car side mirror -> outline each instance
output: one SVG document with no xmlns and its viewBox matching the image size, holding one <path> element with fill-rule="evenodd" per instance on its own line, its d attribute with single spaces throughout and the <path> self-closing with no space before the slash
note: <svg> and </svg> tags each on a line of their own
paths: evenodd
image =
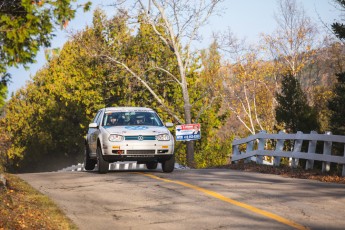
<svg viewBox="0 0 345 230">
<path fill-rule="evenodd" d="M 166 122 L 165 126 L 169 128 L 174 126 L 174 124 L 170 122 Z"/>
<path fill-rule="evenodd" d="M 90 123 L 89 126 L 89 128 L 98 128 L 98 124 L 96 123 Z"/>
</svg>

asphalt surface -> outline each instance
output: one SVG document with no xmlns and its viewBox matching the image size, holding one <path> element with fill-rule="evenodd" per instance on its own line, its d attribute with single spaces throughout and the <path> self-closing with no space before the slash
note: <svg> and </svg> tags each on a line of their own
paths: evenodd
<svg viewBox="0 0 345 230">
<path fill-rule="evenodd" d="M 163 173 L 159 170 L 147 170 L 113 171 L 106 174 L 99 174 L 95 172 L 59 172 L 24 174 L 18 175 L 38 190 L 52 198 L 55 202 L 77 225 L 81 229 L 227 229 L 345 229 L 345 185 L 328 183 L 301 179 L 285 178 L 280 176 L 247 172 L 225 169 L 205 169 L 201 170 L 177 170 L 169 174 Z"/>
</svg>

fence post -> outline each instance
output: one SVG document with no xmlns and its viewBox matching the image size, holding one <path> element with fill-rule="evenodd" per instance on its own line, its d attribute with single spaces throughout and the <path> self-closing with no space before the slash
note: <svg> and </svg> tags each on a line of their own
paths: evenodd
<svg viewBox="0 0 345 230">
<path fill-rule="evenodd" d="M 326 142 L 325 140 L 324 144 L 323 153 L 325 155 L 331 155 L 332 142 L 328 141 Z M 322 172 L 328 172 L 330 169 L 330 162 L 322 162 Z M 333 134 L 329 131 L 325 132 L 325 135 L 329 135 Z"/>
<path fill-rule="evenodd" d="M 302 137 L 301 139 L 301 134 L 303 134 L 303 132 L 299 131 L 296 134 L 296 138 L 294 142 L 294 145 L 293 152 L 300 152 L 301 150 L 302 145 L 303 141 Z M 294 168 L 296 168 L 298 166 L 299 160 L 298 158 L 292 158 L 292 163 L 291 161 L 292 165 L 290 165 Z"/>
<path fill-rule="evenodd" d="M 264 150 L 265 145 L 266 141 L 266 139 L 264 138 L 260 138 L 259 141 L 258 146 L 258 150 Z M 259 157 L 257 154 L 256 159 L 256 163 L 259 164 L 263 164 L 263 156 L 259 155 Z M 262 131 L 264 130 L 260 131 L 260 133 L 266 134 L 266 131 Z"/>
<path fill-rule="evenodd" d="M 246 153 L 251 152 L 249 151 L 253 151 L 254 141 L 251 141 L 247 143 L 246 149 Z M 246 158 L 244 161 L 244 163 L 248 163 L 251 162 L 251 158 Z"/>
<path fill-rule="evenodd" d="M 284 147 L 284 143 L 285 141 L 284 139 L 281 139 L 277 140 L 277 142 L 275 150 L 278 151 L 282 151 Z M 273 164 L 274 166 L 278 166 L 280 165 L 281 157 L 274 157 L 274 161 Z M 277 134 L 281 135 L 286 133 L 283 131 L 278 131 L 280 132 Z"/>
<path fill-rule="evenodd" d="M 239 150 L 238 145 L 234 145 L 232 146 L 233 154 L 234 156 L 239 155 L 240 155 L 240 154 Z M 239 161 L 235 161 L 235 164 L 239 163 L 237 162 Z"/>
<path fill-rule="evenodd" d="M 308 150 L 308 154 L 315 154 L 316 146 L 317 141 L 315 140 L 311 140 L 309 141 Z M 309 169 L 313 169 L 314 164 L 314 160 L 308 160 L 306 161 L 306 165 L 305 169 L 307 170 Z M 315 131 L 311 131 L 311 135 L 317 134 L 317 132 Z"/>
</svg>

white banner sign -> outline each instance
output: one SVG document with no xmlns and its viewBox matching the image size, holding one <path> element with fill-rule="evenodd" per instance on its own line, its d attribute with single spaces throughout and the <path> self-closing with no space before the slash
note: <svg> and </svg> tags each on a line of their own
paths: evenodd
<svg viewBox="0 0 345 230">
<path fill-rule="evenodd" d="M 182 125 L 177 125 L 176 128 L 176 140 L 179 141 L 185 141 L 196 140 L 201 139 L 201 131 L 200 124 L 186 124 Z"/>
</svg>

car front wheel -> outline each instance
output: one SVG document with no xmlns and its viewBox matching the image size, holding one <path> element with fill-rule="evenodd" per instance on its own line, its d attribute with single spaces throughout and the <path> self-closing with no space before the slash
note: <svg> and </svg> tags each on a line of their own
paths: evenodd
<svg viewBox="0 0 345 230">
<path fill-rule="evenodd" d="M 100 146 L 98 146 L 97 149 L 96 154 L 97 152 L 97 158 L 98 172 L 102 174 L 104 174 L 108 172 L 109 170 L 109 163 L 104 160 L 102 154 Z"/>
<path fill-rule="evenodd" d="M 97 164 L 96 160 L 92 159 L 90 159 L 88 148 L 88 146 L 85 146 L 84 159 L 84 166 L 85 170 L 93 170 L 95 167 L 96 162 Z"/>
<path fill-rule="evenodd" d="M 152 170 L 157 168 L 158 164 L 157 162 L 147 162 L 146 165 L 147 169 L 148 169 Z"/>
<path fill-rule="evenodd" d="M 173 155 L 171 158 L 163 162 L 162 163 L 162 168 L 163 172 L 168 173 L 172 172 L 174 169 L 175 162 L 175 158 Z"/>
</svg>

